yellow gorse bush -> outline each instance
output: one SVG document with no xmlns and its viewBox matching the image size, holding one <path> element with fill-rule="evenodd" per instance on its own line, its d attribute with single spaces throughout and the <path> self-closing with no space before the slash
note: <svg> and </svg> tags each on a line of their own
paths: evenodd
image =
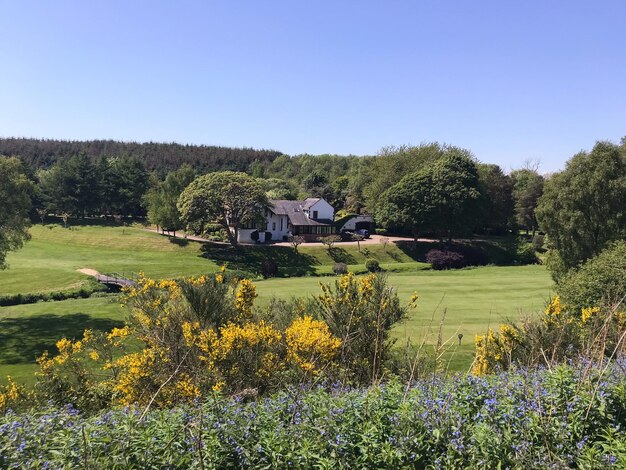
<svg viewBox="0 0 626 470">
<path fill-rule="evenodd" d="M 295 320 L 285 331 L 285 335 L 287 347 L 287 356 L 288 360 L 293 362 L 305 371 L 312 373 L 319 373 L 320 369 L 330 363 L 336 356 L 341 345 L 341 340 L 332 335 L 327 324 L 321 321 L 315 320 L 309 316 L 305 316 Z"/>
<path fill-rule="evenodd" d="M 64 395 L 77 396 L 97 393 L 120 405 L 145 404 L 164 406 L 195 400 L 203 394 L 224 391 L 234 392 L 248 388 L 267 388 L 291 369 L 316 374 L 336 357 L 342 341 L 331 334 L 327 324 L 308 316 L 297 317 L 283 332 L 267 321 L 254 319 L 254 301 L 257 296 L 254 284 L 248 280 L 226 285 L 222 271 L 211 277 L 204 276 L 177 281 L 169 280 L 158 281 L 141 276 L 136 286 L 124 289 L 122 302 L 129 310 L 129 318 L 125 327 L 117 327 L 106 333 L 86 330 L 82 339 L 75 341 L 63 338 L 57 342 L 58 354 L 52 358 L 45 354 L 39 359 L 40 372 L 52 389 L 63 390 Z M 371 295 L 372 287 L 368 278 L 357 283 L 354 279 L 348 282 L 363 299 Z M 214 302 L 218 304 L 218 312 L 213 307 Z"/>
<path fill-rule="evenodd" d="M 256 287 L 250 280 L 245 279 L 241 281 L 236 293 L 235 308 L 240 314 L 242 320 L 246 320 L 252 318 L 252 307 L 257 296 Z"/>
<path fill-rule="evenodd" d="M 510 364 L 514 350 L 521 342 L 521 337 L 520 332 L 516 327 L 506 324 L 500 324 L 498 332 L 494 332 L 490 327 L 485 335 L 475 335 L 475 356 L 471 371 L 475 375 L 484 375 L 495 372 L 500 368 L 506 368 Z"/>
<path fill-rule="evenodd" d="M 583 308 L 581 312 L 581 322 L 584 324 L 596 314 L 600 312 L 600 307 L 591 307 L 587 308 Z"/>
<path fill-rule="evenodd" d="M 196 399 L 204 394 L 219 392 L 233 393 L 250 388 L 263 391 L 289 381 L 317 378 L 323 373 L 345 374 L 348 379 L 363 383 L 381 376 L 391 342 L 388 336 L 389 329 L 406 314 L 394 290 L 387 286 L 384 275 L 379 272 L 357 277 L 350 273 L 338 279 L 334 286 L 322 285 L 322 293 L 317 302 L 293 302 L 289 317 L 269 315 L 265 320 L 254 308 L 257 287 L 249 280 L 227 282 L 224 270 L 213 275 L 181 280 L 156 280 L 141 276 L 136 286 L 124 289 L 121 301 L 130 312 L 127 323 L 106 333 L 86 330 L 82 338 L 75 341 L 65 338 L 58 340 L 58 354 L 53 357 L 44 354 L 39 360 L 40 374 L 47 389 L 59 394 L 59 401 L 72 397 L 95 396 L 106 404 L 167 406 Z"/>
<path fill-rule="evenodd" d="M 6 412 L 8 409 L 29 401 L 32 399 L 32 392 L 25 387 L 14 382 L 11 376 L 7 376 L 7 385 L 0 386 L 0 412 Z"/>
</svg>

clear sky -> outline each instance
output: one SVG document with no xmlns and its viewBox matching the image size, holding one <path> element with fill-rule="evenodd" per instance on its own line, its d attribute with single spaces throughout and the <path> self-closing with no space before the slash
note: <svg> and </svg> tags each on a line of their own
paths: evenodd
<svg viewBox="0 0 626 470">
<path fill-rule="evenodd" d="M 596 140 L 617 141 L 626 134 L 626 1 L 620 0 L 526 0 L 460 1 L 432 0 L 329 1 L 271 0 L 176 1 L 0 0 L 0 136 L 176 142 L 278 149 L 291 155 L 302 153 L 375 154 L 384 146 L 439 141 L 470 149 L 481 161 L 498 163 L 506 170 L 519 166 L 527 159 L 541 160 L 541 171 L 556 171 L 578 150 L 591 148 Z"/>
</svg>

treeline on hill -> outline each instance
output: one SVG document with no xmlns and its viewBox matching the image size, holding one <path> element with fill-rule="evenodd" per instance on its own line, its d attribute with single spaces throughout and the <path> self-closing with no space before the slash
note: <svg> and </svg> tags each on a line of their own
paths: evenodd
<svg viewBox="0 0 626 470">
<path fill-rule="evenodd" d="M 250 148 L 237 148 L 217 146 L 193 145 L 186 145 L 175 143 L 157 143 L 153 142 L 143 143 L 108 140 L 78 141 L 71 141 L 44 139 L 14 138 L 0 138 L 0 155 L 20 157 L 29 166 L 35 168 L 48 168 L 67 157 L 84 154 L 93 162 L 105 157 L 134 157 L 141 161 L 149 171 L 167 172 L 176 169 L 185 164 L 189 165 L 201 173 L 224 170 L 248 171 L 253 161 L 270 162 L 282 154 L 281 152 L 270 150 L 257 150 Z"/>
<path fill-rule="evenodd" d="M 385 148 L 375 156 L 301 155 L 292 157 L 271 151 L 171 144 L 147 144 L 95 141 L 78 142 L 28 139 L 0 139 L 0 155 L 19 156 L 35 186 L 34 206 L 40 214 L 51 213 L 82 217 L 92 215 L 148 216 L 157 225 L 175 230 L 181 229 L 176 203 L 179 194 L 192 179 L 208 172 L 231 170 L 246 172 L 259 180 L 269 199 L 296 199 L 308 197 L 324 197 L 335 207 L 337 218 L 348 214 L 369 213 L 375 216 L 380 227 L 393 233 L 448 238 L 473 234 L 503 234 L 519 228 L 534 232 L 538 229 L 534 211 L 543 190 L 544 178 L 533 168 L 522 168 L 507 174 L 497 165 L 479 163 L 468 150 L 437 143 Z"/>
</svg>

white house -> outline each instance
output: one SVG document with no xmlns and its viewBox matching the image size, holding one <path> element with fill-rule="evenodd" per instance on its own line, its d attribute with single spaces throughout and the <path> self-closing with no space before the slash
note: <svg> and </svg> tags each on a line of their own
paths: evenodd
<svg viewBox="0 0 626 470">
<path fill-rule="evenodd" d="M 277 241 L 282 241 L 293 235 L 301 235 L 308 241 L 314 241 L 321 236 L 335 234 L 334 219 L 334 209 L 324 198 L 308 198 L 303 201 L 279 200 L 270 200 L 270 204 L 265 210 L 265 227 L 253 228 L 244 228 L 238 230 L 238 241 L 242 243 L 254 243 L 253 232 L 258 232 L 260 242 Z M 265 236 L 269 233 L 270 237 Z"/>
</svg>

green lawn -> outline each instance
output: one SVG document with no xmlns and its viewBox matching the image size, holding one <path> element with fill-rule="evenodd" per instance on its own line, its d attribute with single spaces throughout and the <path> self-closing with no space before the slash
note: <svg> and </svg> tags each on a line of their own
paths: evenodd
<svg viewBox="0 0 626 470">
<path fill-rule="evenodd" d="M 128 273 L 142 271 L 152 277 L 171 277 L 203 273 L 218 268 L 215 263 L 201 256 L 201 243 L 191 242 L 183 246 L 170 242 L 168 238 L 146 230 L 139 226 L 133 227 L 82 225 L 66 229 L 56 223 L 45 226 L 37 225 L 31 228 L 32 240 L 26 243 L 23 249 L 9 254 L 8 258 L 9 270 L 0 271 L 0 294 L 26 293 L 59 290 L 78 286 L 89 278 L 78 272 L 79 268 L 93 268 L 103 273 L 110 272 Z"/>
<path fill-rule="evenodd" d="M 46 349 L 54 353 L 56 341 L 62 337 L 79 338 L 85 329 L 109 330 L 123 325 L 125 314 L 119 304 L 117 295 L 109 295 L 102 297 L 93 297 L 86 299 L 74 299 L 56 302 L 45 302 L 7 307 L 0 307 L 0 384 L 4 381 L 6 375 L 10 375 L 20 382 L 33 383 L 35 379 L 34 374 L 37 368 L 35 361 Z"/>
<path fill-rule="evenodd" d="M 418 343 L 425 337 L 429 345 L 435 343 L 437 330 L 444 311 L 446 315 L 442 331 L 444 339 L 453 338 L 452 344 L 458 344 L 457 333 L 464 335 L 460 346 L 452 358 L 451 369 L 464 371 L 471 363 L 474 335 L 483 332 L 491 325 L 495 326 L 507 319 L 517 319 L 522 314 L 541 311 L 550 294 L 551 278 L 543 266 L 523 266 L 519 267 L 485 267 L 455 271 L 421 271 L 389 274 L 389 283 L 396 288 L 405 303 L 415 291 L 419 296 L 418 309 L 411 312 L 410 318 L 393 331 L 400 347 L 408 337 Z M 44 349 L 53 350 L 56 340 L 63 336 L 79 337 L 85 327 L 108 329 L 123 321 L 124 313 L 117 303 L 115 296 L 107 296 L 0 308 L 0 381 L 8 373 L 22 381 L 33 382 L 34 360 Z M 334 282 L 334 277 L 271 278 L 270 280 L 256 281 L 259 295 L 258 303 L 263 304 L 272 296 L 286 298 L 318 294 L 320 282 Z"/>
<path fill-rule="evenodd" d="M 277 262 L 282 273 L 290 275 L 303 275 L 330 274 L 333 264 L 338 261 L 345 262 L 355 271 L 364 269 L 365 260 L 370 257 L 378 259 L 384 267 L 395 271 L 425 269 L 428 265 L 416 261 L 399 248 L 391 244 L 385 249 L 381 246 L 363 247 L 360 253 L 355 246 L 340 246 L 330 251 L 323 247 L 301 246 L 298 254 L 291 247 L 265 246 L 245 246 L 238 250 L 224 244 L 207 244 L 179 239 L 173 239 L 146 230 L 141 226 L 125 227 L 101 224 L 89 225 L 92 221 L 65 229 L 60 224 L 36 225 L 31 228 L 32 239 L 20 250 L 8 254 L 9 270 L 0 271 L 0 294 L 32 293 L 66 289 L 80 286 L 89 278 L 78 272 L 79 268 L 91 268 L 103 273 L 116 272 L 129 276 L 140 271 L 151 277 L 169 278 L 201 274 L 214 271 L 224 263 L 231 269 L 243 270 L 258 276 L 264 260 L 271 259 Z"/>
<path fill-rule="evenodd" d="M 508 267 L 486 267 L 456 271 L 438 272 L 427 270 L 428 265 L 418 261 L 429 243 L 413 252 L 411 243 L 365 246 L 359 251 L 356 245 L 339 244 L 334 249 L 302 245 L 297 253 L 290 247 L 264 246 L 247 246 L 237 250 L 227 245 L 209 244 L 170 238 L 145 230 L 142 226 L 122 227 L 95 221 L 75 222 L 68 230 L 57 224 L 36 225 L 31 228 L 32 239 L 21 250 L 9 254 L 10 269 L 0 272 L 0 294 L 28 293 L 67 289 L 84 283 L 88 277 L 78 272 L 79 268 L 93 268 L 103 273 L 116 272 L 129 275 L 141 271 L 154 278 L 173 278 L 215 271 L 221 265 L 258 275 L 264 260 L 271 259 L 278 263 L 281 274 L 294 277 L 257 281 L 260 303 L 265 302 L 273 295 L 284 297 L 312 295 L 319 292 L 319 282 L 333 282 L 333 277 L 314 277 L 319 274 L 330 274 L 334 263 L 344 261 L 354 272 L 362 272 L 367 258 L 376 258 L 389 273 L 389 283 L 396 287 L 401 298 L 406 302 L 415 291 L 420 296 L 419 309 L 393 332 L 402 345 L 408 337 L 416 343 L 426 336 L 428 344 L 436 341 L 436 331 L 444 311 L 446 315 L 442 331 L 444 338 L 455 338 L 458 332 L 464 336 L 452 366 L 458 370 L 471 362 L 474 334 L 484 332 L 489 325 L 496 325 L 505 318 L 517 319 L 521 313 L 540 311 L 550 292 L 551 281 L 547 271 L 542 266 Z M 23 381 L 33 381 L 33 361 L 44 349 L 54 350 L 55 341 L 63 336 L 79 337 L 85 328 L 109 329 L 123 321 L 124 314 L 112 296 L 107 296 L 0 308 L 0 377 L 10 374 Z M 482 242 L 496 260 L 500 257 L 506 263 L 506 239 L 494 242 Z"/>
<path fill-rule="evenodd" d="M 396 288 L 401 299 L 406 303 L 415 291 L 419 297 L 417 310 L 412 311 L 409 318 L 394 330 L 394 335 L 398 340 L 397 345 L 405 344 L 407 339 L 420 343 L 424 338 L 428 344 L 436 343 L 440 323 L 443 319 L 442 340 L 452 339 L 451 344 L 455 344 L 455 353 L 451 365 L 455 370 L 470 366 L 473 351 L 474 335 L 484 333 L 489 326 L 497 326 L 508 319 L 516 320 L 525 314 L 532 314 L 543 310 L 546 300 L 550 297 L 552 281 L 545 267 L 537 265 L 513 267 L 484 267 L 452 271 L 426 271 L 389 274 L 389 283 Z M 257 282 L 260 300 L 266 300 L 273 295 L 284 298 L 318 294 L 320 282 L 332 282 L 332 278 L 299 278 L 295 279 L 274 279 Z M 458 333 L 464 334 L 459 347 L 457 337 Z"/>
</svg>

